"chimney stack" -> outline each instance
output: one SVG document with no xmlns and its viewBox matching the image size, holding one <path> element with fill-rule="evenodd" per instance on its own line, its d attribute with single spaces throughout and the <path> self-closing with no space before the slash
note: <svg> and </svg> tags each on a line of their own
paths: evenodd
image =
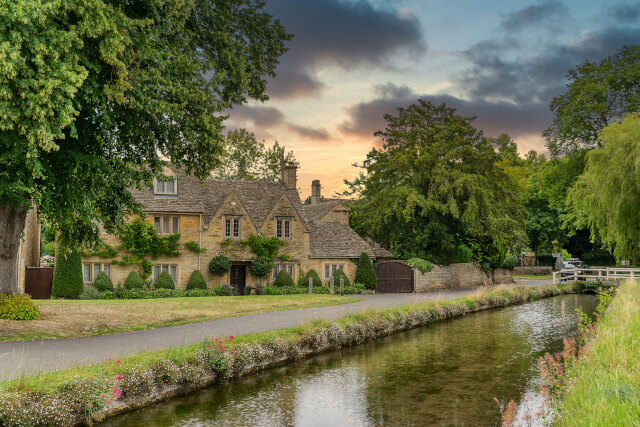
<svg viewBox="0 0 640 427">
<path fill-rule="evenodd" d="M 297 166 L 294 162 L 290 162 L 284 166 L 282 170 L 282 180 L 284 184 L 286 189 L 297 189 Z"/>
<path fill-rule="evenodd" d="M 321 193 L 321 187 L 320 180 L 313 180 L 312 182 L 311 201 L 311 205 L 315 205 L 320 202 L 322 198 Z"/>
</svg>

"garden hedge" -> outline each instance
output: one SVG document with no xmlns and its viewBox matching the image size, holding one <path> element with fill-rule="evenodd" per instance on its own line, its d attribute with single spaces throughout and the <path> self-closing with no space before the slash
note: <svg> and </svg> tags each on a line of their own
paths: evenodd
<svg viewBox="0 0 640 427">
<path fill-rule="evenodd" d="M 56 261 L 52 286 L 52 296 L 57 297 L 76 299 L 83 290 L 84 286 L 81 257 L 79 252 L 75 250 L 65 254 L 64 251 L 60 250 Z"/>
</svg>

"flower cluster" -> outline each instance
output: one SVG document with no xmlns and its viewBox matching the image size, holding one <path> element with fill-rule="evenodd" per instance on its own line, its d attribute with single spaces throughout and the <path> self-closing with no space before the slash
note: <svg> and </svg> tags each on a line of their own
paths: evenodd
<svg viewBox="0 0 640 427">
<path fill-rule="evenodd" d="M 45 255 L 40 258 L 40 267 L 53 267 L 55 261 L 53 256 L 47 255 Z"/>
</svg>

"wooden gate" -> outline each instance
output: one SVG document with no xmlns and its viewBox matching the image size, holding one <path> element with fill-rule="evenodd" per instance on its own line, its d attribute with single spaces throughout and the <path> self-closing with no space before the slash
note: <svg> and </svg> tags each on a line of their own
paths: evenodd
<svg viewBox="0 0 640 427">
<path fill-rule="evenodd" d="M 50 267 L 26 267 L 25 278 L 25 293 L 30 294 L 33 299 L 49 299 L 51 296 L 53 275 L 54 269 Z"/>
<path fill-rule="evenodd" d="M 377 264 L 376 270 L 378 281 L 377 291 L 383 293 L 409 293 L 414 291 L 413 269 L 405 263 L 392 261 L 386 261 Z"/>
</svg>

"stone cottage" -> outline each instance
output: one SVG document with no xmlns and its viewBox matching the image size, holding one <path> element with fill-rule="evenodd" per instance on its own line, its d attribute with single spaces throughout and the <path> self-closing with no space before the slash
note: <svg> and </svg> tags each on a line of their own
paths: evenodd
<svg viewBox="0 0 640 427">
<path fill-rule="evenodd" d="M 153 224 L 159 235 L 180 233 L 180 255 L 175 257 L 160 257 L 154 260 L 152 277 L 154 282 L 163 270 L 173 277 L 176 287 L 185 288 L 193 271 L 197 269 L 203 273 L 210 287 L 219 284 L 229 285 L 241 291 L 248 287 L 271 284 L 280 270 L 287 270 L 295 281 L 301 273 L 314 268 L 326 284 L 337 269 L 343 270 L 352 281 L 355 277 L 355 260 L 365 251 L 374 260 L 378 257 L 392 257 L 390 253 L 377 245 L 376 250 L 349 227 L 349 210 L 343 200 L 322 198 L 319 180 L 312 183 L 311 205 L 302 205 L 297 188 L 297 166 L 290 163 L 283 167 L 281 182 L 207 179 L 203 184 L 197 179 L 167 168 L 162 174 L 172 179 L 155 181 L 153 190 L 133 191 L 134 196 L 145 206 L 146 220 Z M 239 243 L 251 235 L 261 233 L 266 237 L 277 237 L 287 242 L 279 251 L 285 260 L 277 261 L 270 275 L 260 279 L 250 274 L 248 266 L 257 256 L 248 248 Z M 114 283 L 123 282 L 130 271 L 139 269 L 137 265 L 124 266 L 111 263 L 115 258 L 83 257 L 83 272 L 85 284 L 92 283 L 100 270 L 106 272 Z M 217 255 L 225 255 L 232 263 L 231 272 L 221 277 L 208 274 L 208 262 Z M 103 233 L 102 240 L 115 248 L 121 243 L 117 237 Z M 194 252 L 185 247 L 186 242 L 196 242 L 206 252 Z"/>
</svg>

